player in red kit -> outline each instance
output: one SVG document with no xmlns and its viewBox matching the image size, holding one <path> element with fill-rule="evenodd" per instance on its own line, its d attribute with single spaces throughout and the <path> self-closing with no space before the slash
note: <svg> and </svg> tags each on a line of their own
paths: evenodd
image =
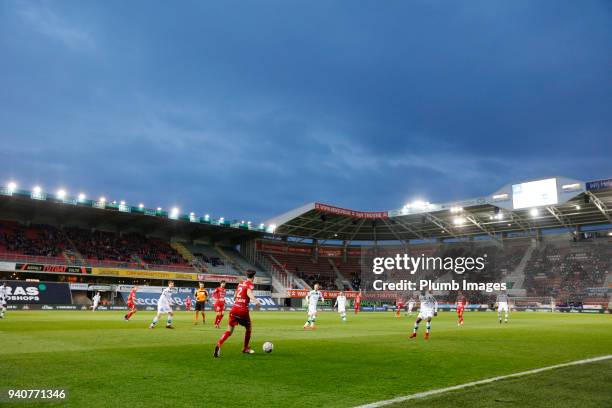
<svg viewBox="0 0 612 408">
<path fill-rule="evenodd" d="M 186 299 L 185 303 L 186 311 L 189 312 L 191 307 L 192 301 L 190 296 L 189 295 Z"/>
<path fill-rule="evenodd" d="M 216 358 L 220 356 L 221 347 L 226 340 L 232 335 L 236 325 L 240 325 L 245 327 L 245 333 L 243 350 L 242 352 L 246 354 L 252 354 L 255 352 L 249 346 L 251 334 L 251 323 L 249 311 L 249 303 L 252 302 L 259 306 L 259 300 L 253 295 L 255 271 L 249 270 L 247 273 L 247 279 L 242 282 L 236 289 L 234 299 L 234 305 L 230 311 L 228 328 L 219 339 L 215 348 L 213 356 Z"/>
<path fill-rule="evenodd" d="M 465 306 L 467 305 L 467 301 L 466 297 L 461 293 L 463 292 L 459 292 L 456 301 L 456 308 L 458 319 L 458 326 L 463 326 L 464 322 L 463 313 L 464 315 Z"/>
<path fill-rule="evenodd" d="M 214 325 L 218 329 L 223 318 L 225 307 L 225 301 L 226 291 L 225 287 L 226 283 L 225 281 L 221 281 L 220 286 L 215 289 L 212 294 L 212 297 L 215 301 L 214 305 L 214 309 L 216 313 L 216 317 Z"/>
<path fill-rule="evenodd" d="M 137 310 L 135 302 L 136 300 L 136 293 L 139 287 L 135 286 L 134 286 L 130 292 L 128 296 L 127 302 L 128 312 L 124 317 L 124 320 L 127 321 L 135 314 Z"/>
<path fill-rule="evenodd" d="M 401 317 L 401 311 L 404 307 L 405 306 L 405 302 L 402 296 L 398 296 L 396 299 L 396 316 L 397 318 Z"/>
<path fill-rule="evenodd" d="M 356 296 L 354 300 L 354 310 L 355 314 L 358 314 L 360 309 L 361 297 L 361 292 L 359 292 Z"/>
</svg>

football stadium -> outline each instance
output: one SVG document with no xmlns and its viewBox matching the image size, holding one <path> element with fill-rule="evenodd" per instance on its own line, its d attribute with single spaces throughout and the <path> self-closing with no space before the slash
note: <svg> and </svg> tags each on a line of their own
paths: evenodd
<svg viewBox="0 0 612 408">
<path fill-rule="evenodd" d="M 239 371 L 252 371 L 247 381 L 239 382 L 240 392 L 249 393 L 253 406 L 305 406 L 488 406 L 505 402 L 517 405 L 558 406 L 605 406 L 610 400 L 612 333 L 612 179 L 586 181 L 557 177 L 508 184 L 485 196 L 445 203 L 411 202 L 396 210 L 374 212 L 353 210 L 312 202 L 259 224 L 131 204 L 64 191 L 23 190 L 14 182 L 0 189 L 0 267 L 6 302 L 1 326 L 5 389 L 23 390 L 42 388 L 64 392 L 71 406 L 84 406 L 112 395 L 123 404 L 155 406 L 190 405 L 203 393 L 231 394 Z M 217 322 L 215 291 L 224 281 L 224 299 L 228 312 L 238 297 L 239 285 L 250 272 L 256 272 L 251 287 L 259 305 L 251 305 L 253 355 L 244 354 L 241 328 L 229 339 L 218 359 L 212 355 L 229 315 Z M 378 275 L 372 272 L 375 257 L 397 254 L 458 260 L 484 256 L 483 269 L 463 271 L 440 264 L 410 272 L 395 265 Z M 426 305 L 421 293 L 429 289 L 437 301 L 435 314 L 424 338 L 413 326 L 414 320 Z M 175 284 L 169 294 L 173 315 L 166 326 L 150 324 L 171 281 Z M 373 284 L 374 279 L 387 282 L 427 281 L 426 288 L 382 290 Z M 199 313 L 194 311 L 200 283 L 210 296 Z M 463 292 L 443 285 L 459 278 L 475 286 Z M 311 321 L 308 299 L 318 292 L 316 324 Z M 499 312 L 499 293 L 507 294 L 508 309 Z M 506 289 L 478 286 L 487 282 L 497 282 Z M 467 298 L 464 305 L 457 299 L 462 292 Z M 170 401 L 158 395 L 172 395 Z"/>
</svg>

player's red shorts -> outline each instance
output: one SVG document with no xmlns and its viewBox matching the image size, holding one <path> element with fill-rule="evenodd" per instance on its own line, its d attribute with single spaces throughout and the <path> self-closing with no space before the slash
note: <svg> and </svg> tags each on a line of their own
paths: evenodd
<svg viewBox="0 0 612 408">
<path fill-rule="evenodd" d="M 458 306 L 457 309 L 457 314 L 459 314 L 460 315 L 464 313 L 464 311 L 465 307 L 463 306 Z"/>
<path fill-rule="evenodd" d="M 133 302 L 129 302 L 127 305 L 128 309 L 135 309 L 136 307 L 136 306 Z"/>
<path fill-rule="evenodd" d="M 232 326 L 240 325 L 246 327 L 250 327 L 251 325 L 249 309 L 237 308 L 233 307 L 230 312 L 229 317 L 229 325 Z"/>
<path fill-rule="evenodd" d="M 214 308 L 215 312 L 223 312 L 225 309 L 225 302 L 221 302 L 217 301 L 216 303 L 215 301 Z"/>
<path fill-rule="evenodd" d="M 396 306 L 399 310 L 400 309 L 404 307 L 406 305 L 403 303 L 397 303 Z"/>
</svg>

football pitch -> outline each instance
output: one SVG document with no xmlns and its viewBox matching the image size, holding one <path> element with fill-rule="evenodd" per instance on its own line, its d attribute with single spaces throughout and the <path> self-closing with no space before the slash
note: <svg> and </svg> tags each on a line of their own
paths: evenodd
<svg viewBox="0 0 612 408">
<path fill-rule="evenodd" d="M 160 406 L 349 407 L 586 358 L 612 354 L 612 315 L 513 313 L 509 324 L 498 324 L 495 313 L 466 313 L 466 327 L 457 327 L 454 313 L 441 313 L 432 323 L 431 339 L 424 340 L 425 325 L 421 324 L 417 339 L 408 340 L 415 317 L 396 318 L 390 313 L 349 314 L 347 323 L 340 322 L 337 312 L 319 313 L 316 331 L 303 331 L 305 312 L 254 312 L 252 347 L 258 352 L 252 356 L 240 353 L 244 330 L 239 326 L 223 348 L 221 359 L 212 359 L 214 344 L 223 331 L 212 327 L 213 313 L 207 313 L 207 325 L 193 325 L 192 313 L 177 312 L 174 330 L 164 329 L 165 318 L 154 330 L 147 329 L 153 312 L 138 312 L 130 322 L 123 321 L 120 312 L 48 311 L 9 311 L 6 319 L 0 321 L 0 388 L 5 395 L 0 400 L 2 406 Z M 488 407 L 493 406 L 612 407 L 612 359 L 601 362 L 553 370 L 392 405 L 403 407 Z M 62 403 L 9 403 L 5 396 L 8 389 L 66 389 L 68 398 Z M 274 352 L 266 355 L 260 349 L 264 341 L 274 342 Z"/>
</svg>

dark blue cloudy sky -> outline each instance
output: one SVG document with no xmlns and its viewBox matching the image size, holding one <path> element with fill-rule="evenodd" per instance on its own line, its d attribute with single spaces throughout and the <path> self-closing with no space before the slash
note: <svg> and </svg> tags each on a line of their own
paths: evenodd
<svg viewBox="0 0 612 408">
<path fill-rule="evenodd" d="M 0 1 L 0 185 L 14 178 L 26 189 L 39 182 L 46 190 L 67 189 L 153 207 L 179 205 L 182 210 L 259 221 L 314 200 L 357 209 L 378 210 L 399 208 L 408 200 L 419 198 L 437 202 L 486 194 L 509 182 L 551 175 L 562 175 L 588 180 L 612 175 L 612 3 L 608 1 L 288 1 L 141 1 Z"/>
</svg>

